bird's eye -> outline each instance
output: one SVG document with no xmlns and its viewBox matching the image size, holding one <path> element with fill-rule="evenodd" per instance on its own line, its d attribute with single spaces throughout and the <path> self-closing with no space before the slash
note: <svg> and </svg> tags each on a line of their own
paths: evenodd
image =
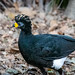
<svg viewBox="0 0 75 75">
<path fill-rule="evenodd" d="M 24 23 L 20 22 L 18 22 L 18 26 L 19 25 L 18 27 L 22 27 L 24 26 Z"/>
</svg>

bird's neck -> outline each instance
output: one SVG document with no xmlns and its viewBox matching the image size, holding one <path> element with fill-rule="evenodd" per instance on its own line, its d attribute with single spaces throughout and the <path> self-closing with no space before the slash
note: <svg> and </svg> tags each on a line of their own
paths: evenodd
<svg viewBox="0 0 75 75">
<path fill-rule="evenodd" d="M 26 35 L 31 35 L 32 34 L 31 30 L 31 26 L 28 26 L 23 29 L 20 30 Z"/>
</svg>

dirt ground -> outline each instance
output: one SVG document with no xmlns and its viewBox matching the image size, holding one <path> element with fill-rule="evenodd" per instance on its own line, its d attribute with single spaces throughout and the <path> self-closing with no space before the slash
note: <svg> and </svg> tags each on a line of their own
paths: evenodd
<svg viewBox="0 0 75 75">
<path fill-rule="evenodd" d="M 64 16 L 66 15 L 63 15 L 63 11 L 61 12 L 56 10 L 51 13 L 46 14 L 45 12 L 39 12 L 39 10 L 34 10 L 31 8 L 24 7 L 20 7 L 19 10 L 19 12 L 14 12 L 16 11 L 12 8 L 8 10 L 7 9 L 4 13 L 0 13 L 0 75 L 41 75 L 41 73 L 39 69 L 30 65 L 26 63 L 24 59 L 22 57 L 19 51 L 18 46 L 17 44 L 20 31 L 20 30 L 13 28 L 12 27 L 12 26 L 14 22 L 14 16 L 18 14 L 25 14 L 29 16 L 30 16 L 32 23 L 32 32 L 34 35 L 38 34 L 42 34 L 46 33 L 48 34 L 52 34 L 67 35 L 72 37 L 75 38 L 75 21 Z M 66 60 L 64 64 L 63 69 L 65 71 L 65 75 L 75 75 L 74 72 L 75 74 L 75 52 L 73 52 L 73 53 L 69 55 L 67 60 Z M 48 75 L 54 75 L 55 71 L 49 71 L 47 68 L 47 72 L 50 74 Z"/>
</svg>

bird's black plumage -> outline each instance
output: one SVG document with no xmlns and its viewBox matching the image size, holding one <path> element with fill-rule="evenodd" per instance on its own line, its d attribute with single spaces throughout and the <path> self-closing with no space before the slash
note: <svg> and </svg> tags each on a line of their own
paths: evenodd
<svg viewBox="0 0 75 75">
<path fill-rule="evenodd" d="M 23 57 L 26 61 L 27 63 L 38 67 L 41 71 L 43 74 L 43 75 L 47 75 L 47 74 L 44 69 L 44 67 L 51 68 L 52 68 L 53 62 L 53 60 L 60 59 L 67 56 L 72 52 L 75 50 L 75 39 L 72 38 L 68 36 L 60 35 L 44 34 L 37 35 L 33 35 L 31 32 L 31 22 L 28 16 L 23 15 L 19 15 L 15 17 L 15 21 L 18 23 L 19 27 L 21 30 L 18 43 L 20 51 Z"/>
</svg>

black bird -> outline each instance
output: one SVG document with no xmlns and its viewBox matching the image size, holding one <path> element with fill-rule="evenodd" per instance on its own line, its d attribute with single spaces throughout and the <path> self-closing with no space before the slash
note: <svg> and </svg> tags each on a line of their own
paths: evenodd
<svg viewBox="0 0 75 75">
<path fill-rule="evenodd" d="M 75 50 L 75 39 L 72 38 L 72 37 L 61 35 L 44 34 L 37 35 L 33 35 L 31 29 L 31 21 L 28 16 L 27 16 L 23 14 L 21 15 L 19 15 L 15 16 L 15 18 L 16 24 L 15 22 L 13 26 L 17 28 L 20 28 L 21 30 L 18 43 L 19 49 L 23 57 L 26 61 L 27 63 L 37 67 L 40 69 L 43 75 L 47 75 L 47 73 L 44 68 L 50 68 L 60 71 L 60 70 L 62 67 L 64 63 L 64 62 L 69 54 Z"/>
</svg>

